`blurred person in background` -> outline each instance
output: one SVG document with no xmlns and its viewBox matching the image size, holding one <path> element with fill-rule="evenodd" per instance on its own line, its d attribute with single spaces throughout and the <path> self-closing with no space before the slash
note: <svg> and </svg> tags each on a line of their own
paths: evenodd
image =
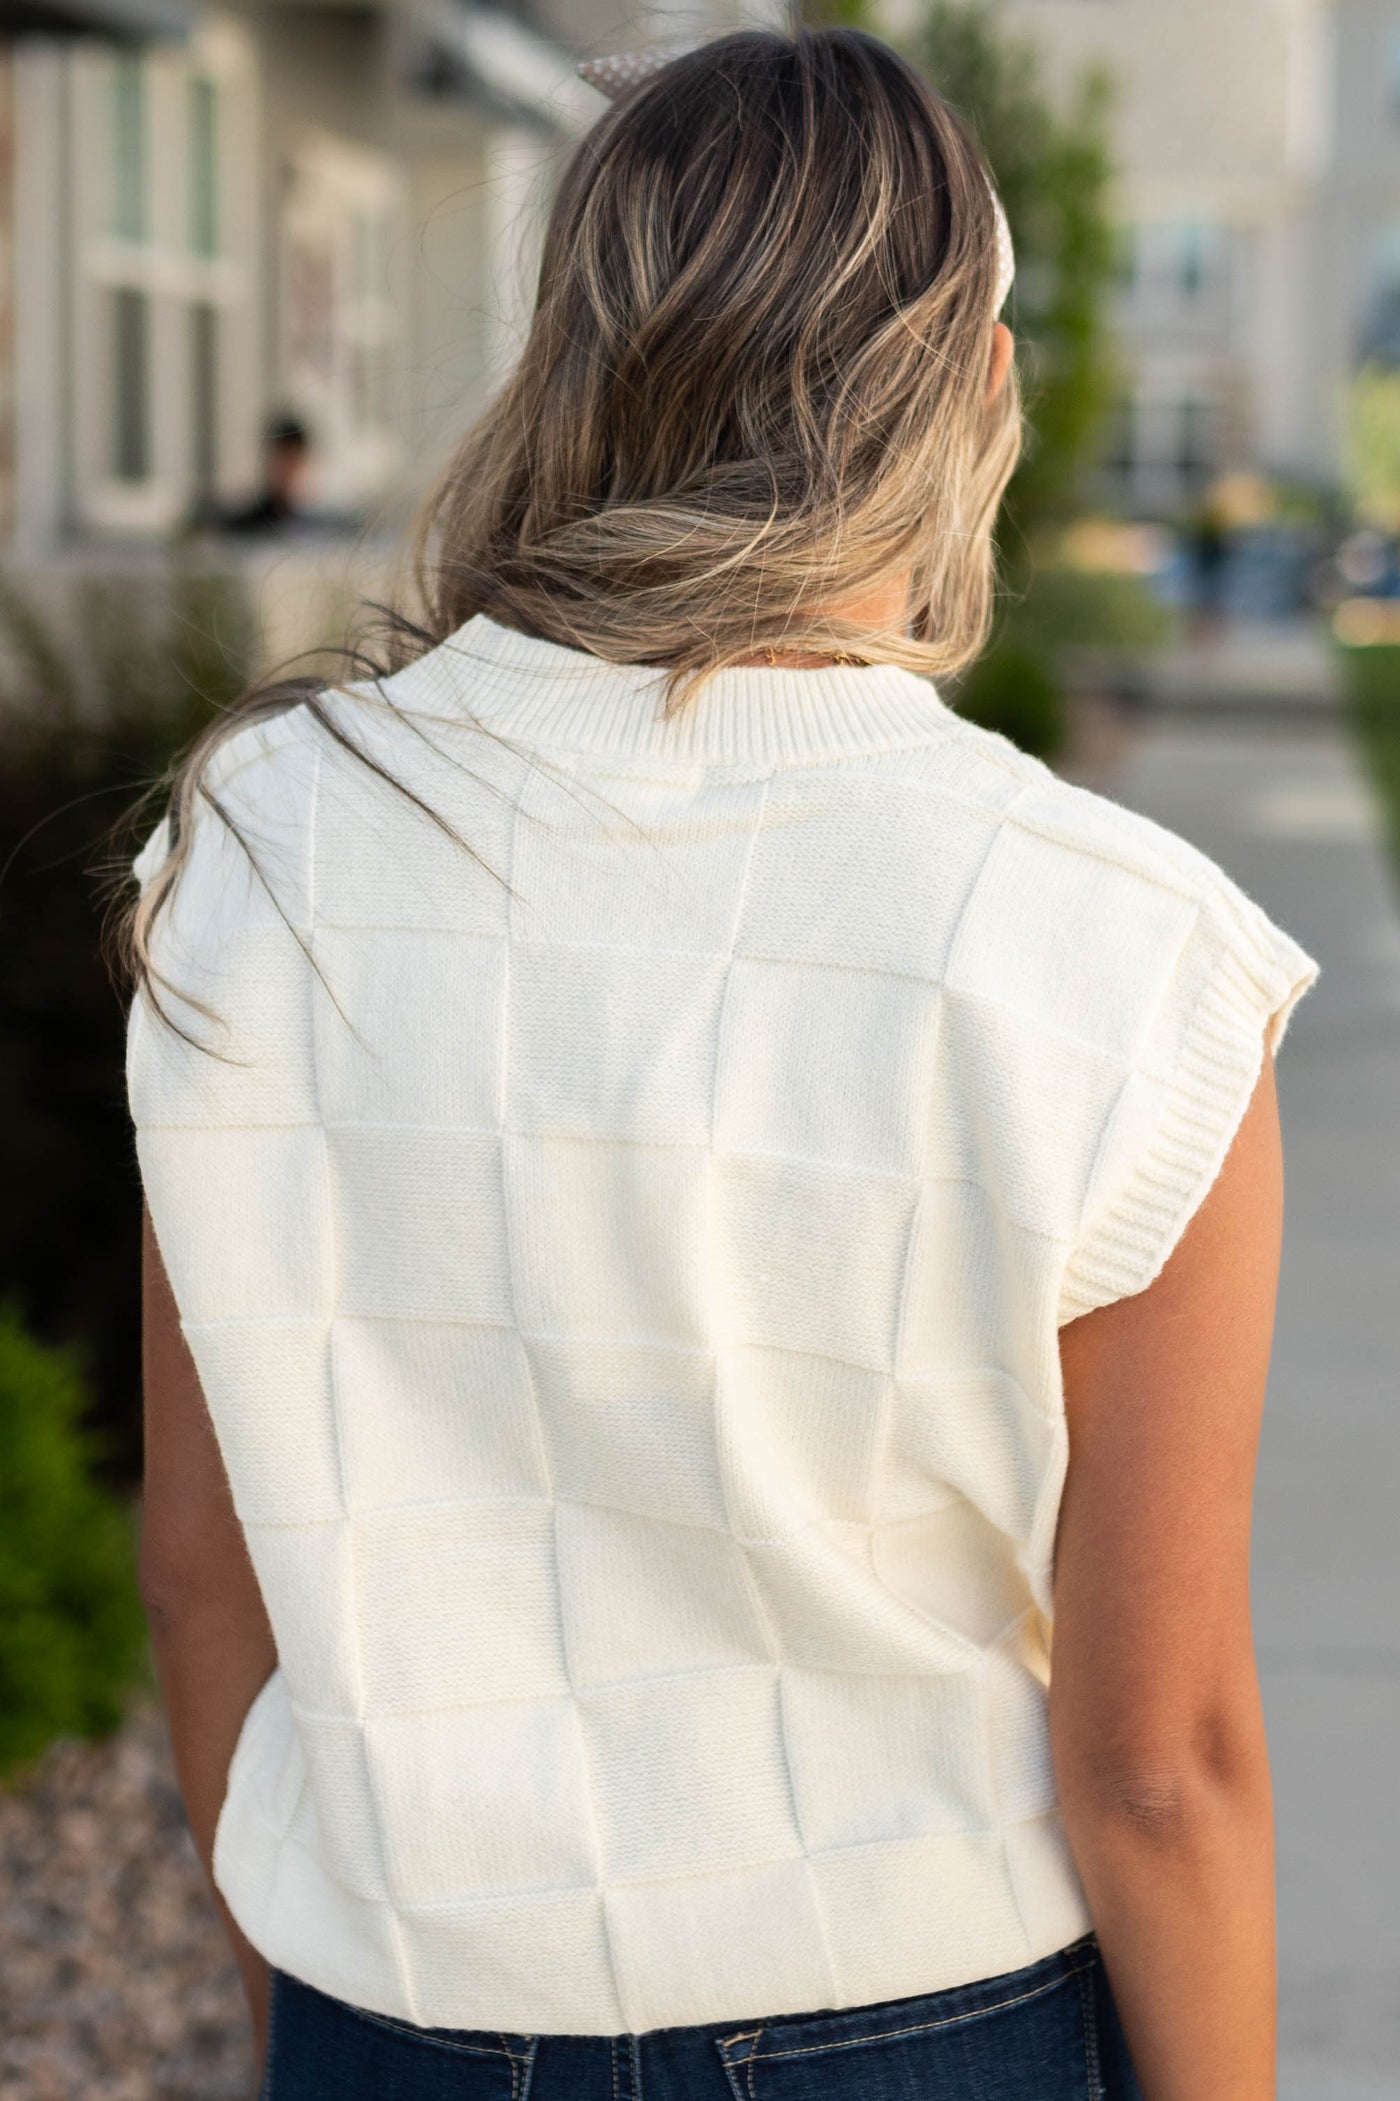
<svg viewBox="0 0 1400 2101">
<path fill-rule="evenodd" d="M 737 33 L 675 57 L 594 66 L 613 102 L 573 157 L 551 213 L 533 322 L 515 373 L 446 467 L 420 538 L 422 602 L 379 676 L 261 691 L 194 749 L 136 863 L 128 1078 L 147 1202 L 144 1588 L 189 1818 L 245 1972 L 269 2096 L 671 2101 L 976 2094 L 980 2101 L 1273 2101 L 1275 2031 L 1271 1801 L 1247 1598 L 1252 1477 L 1274 1312 L 1283 1192 L 1273 1056 L 1317 965 L 1207 856 L 956 715 L 934 687 L 982 648 L 993 608 L 993 524 L 1020 445 L 1005 222 L 977 147 L 956 113 L 879 39 L 839 30 Z"/>
<path fill-rule="evenodd" d="M 1192 626 L 1195 639 L 1208 643 L 1220 640 L 1225 630 L 1225 592 L 1231 549 L 1230 517 L 1218 489 L 1207 491 L 1189 521 L 1187 535 L 1192 567 Z"/>
<path fill-rule="evenodd" d="M 237 534 L 272 533 L 295 523 L 304 516 L 308 480 L 312 463 L 311 435 L 304 422 L 293 414 L 279 413 L 269 420 L 264 435 L 262 479 L 258 491 L 248 503 L 220 512 L 209 522 L 217 523 L 223 531 Z"/>
</svg>

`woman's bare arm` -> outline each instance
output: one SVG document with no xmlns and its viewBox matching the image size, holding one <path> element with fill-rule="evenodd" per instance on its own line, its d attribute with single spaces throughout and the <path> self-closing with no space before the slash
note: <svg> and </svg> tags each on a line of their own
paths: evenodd
<svg viewBox="0 0 1400 2101">
<path fill-rule="evenodd" d="M 143 1349 L 145 1404 L 145 1462 L 141 1552 L 141 1586 L 173 1742 L 177 1772 L 196 1847 L 212 1882 L 213 1840 L 234 1745 L 251 1703 L 277 1664 L 274 1642 L 234 1508 L 216 1439 L 147 1212 L 143 1214 Z M 215 1895 L 240 1966 L 252 2011 L 259 2062 L 264 2049 L 269 1967 L 244 1938 L 216 1890 Z"/>
<path fill-rule="evenodd" d="M 1146 2101 L 1273 2101 L 1275 2089 L 1275 1941 L 1271 1787 L 1249 1612 L 1248 1571 L 1253 1476 L 1273 1327 L 1283 1208 L 1282 1158 L 1272 1058 L 1266 1053 L 1255 1094 L 1222 1171 L 1160 1275 L 1147 1290 L 1075 1320 L 1061 1332 L 1071 1455 L 1057 1545 L 1051 1729 L 1065 1822 Z"/>
</svg>

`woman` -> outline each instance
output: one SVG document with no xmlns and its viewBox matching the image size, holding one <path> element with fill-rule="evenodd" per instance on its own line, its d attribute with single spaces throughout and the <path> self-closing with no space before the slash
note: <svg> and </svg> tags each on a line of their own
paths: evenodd
<svg viewBox="0 0 1400 2101">
<path fill-rule="evenodd" d="M 1246 1606 L 1249 1497 L 1278 1262 L 1282 1183 L 1272 1055 L 1317 966 L 1206 856 L 959 719 L 928 681 L 975 656 L 992 606 L 992 525 L 1019 443 L 999 207 L 965 127 L 884 44 L 836 31 L 736 34 L 629 77 L 563 177 L 519 369 L 448 468 L 422 540 L 424 623 L 388 677 L 262 697 L 198 749 L 141 857 L 128 1077 L 147 1199 L 148 1463 L 143 1576 L 187 1807 L 244 1967 L 272 2096 L 767 2097 L 952 2095 L 1265 2101 L 1274 2089 L 1269 1785 Z"/>
</svg>

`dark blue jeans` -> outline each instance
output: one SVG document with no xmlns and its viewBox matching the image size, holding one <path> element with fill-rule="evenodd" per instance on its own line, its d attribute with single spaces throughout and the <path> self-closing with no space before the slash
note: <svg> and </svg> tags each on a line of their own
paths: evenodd
<svg viewBox="0 0 1400 2101">
<path fill-rule="evenodd" d="M 1141 2101 L 1095 1940 L 1092 1936 L 1023 1970 L 964 1987 L 839 2011 L 663 2029 L 613 2037 L 427 2030 L 351 2008 L 279 1972 L 274 1974 L 268 2059 L 261 2101 L 577 2101 L 927 2101 Z"/>
</svg>

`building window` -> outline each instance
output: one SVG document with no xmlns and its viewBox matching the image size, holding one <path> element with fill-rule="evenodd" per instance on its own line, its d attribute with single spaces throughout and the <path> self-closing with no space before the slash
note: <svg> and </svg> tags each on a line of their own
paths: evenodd
<svg viewBox="0 0 1400 2101">
<path fill-rule="evenodd" d="M 146 236 L 146 138 L 147 120 L 145 71 L 139 55 L 124 52 L 113 60 L 110 105 L 111 141 L 111 230 L 119 239 L 141 242 Z"/>
<path fill-rule="evenodd" d="M 146 292 L 123 286 L 112 294 L 113 327 L 111 449 L 111 470 L 115 479 L 122 483 L 145 482 L 152 470 L 150 418 L 150 302 Z"/>
<path fill-rule="evenodd" d="M 1396 361 L 1396 347 L 1400 342 L 1400 222 L 1381 223 L 1372 228 L 1368 239 L 1366 276 L 1358 314 L 1357 351 L 1361 361 L 1373 359 L 1389 365 Z"/>
<path fill-rule="evenodd" d="M 253 195 L 252 48 L 236 24 L 221 22 L 182 45 L 144 54 L 81 44 L 64 57 L 70 80 L 69 174 L 78 247 L 72 363 L 72 479 L 79 521 L 103 531 L 165 532 L 252 468 L 263 393 L 257 361 Z"/>
<path fill-rule="evenodd" d="M 219 474 L 218 436 L 220 417 L 219 364 L 220 313 L 217 307 L 206 301 L 195 301 L 189 309 L 190 429 L 191 482 L 196 499 L 208 500 L 217 490 Z"/>
<path fill-rule="evenodd" d="M 1218 308 L 1228 289 L 1229 237 L 1226 228 L 1200 220 L 1149 223 L 1124 236 L 1117 276 L 1119 291 L 1163 319 L 1197 317 Z"/>
<path fill-rule="evenodd" d="M 1178 231 L 1177 288 L 1182 299 L 1189 303 L 1197 301 L 1209 284 L 1211 276 L 1208 253 L 1208 235 L 1199 224 L 1187 224 Z"/>
<path fill-rule="evenodd" d="M 1198 306 L 1221 287 L 1224 275 L 1225 246 L 1222 228 L 1195 221 L 1161 228 L 1160 272 L 1164 287 L 1176 303 L 1184 307 Z"/>
<path fill-rule="evenodd" d="M 1109 423 L 1101 456 L 1104 493 L 1111 501 L 1145 513 L 1170 514 L 1197 496 L 1219 467 L 1220 404 L 1205 387 L 1160 388 L 1149 383 L 1138 395 L 1118 401 Z"/>
<path fill-rule="evenodd" d="M 1103 453 L 1103 465 L 1106 472 L 1115 481 L 1123 483 L 1131 482 L 1136 456 L 1136 405 L 1131 398 L 1122 398 L 1115 403 L 1109 417 Z"/>
<path fill-rule="evenodd" d="M 1214 419 L 1211 404 L 1189 396 L 1177 404 L 1178 438 L 1176 467 L 1182 484 L 1188 489 L 1197 487 L 1210 476 L 1214 465 L 1213 427 Z"/>
<path fill-rule="evenodd" d="M 220 220 L 219 203 L 219 106 L 217 85 L 209 79 L 196 76 L 190 83 L 188 118 L 190 225 L 190 246 L 196 255 L 211 258 L 219 253 Z"/>
</svg>

